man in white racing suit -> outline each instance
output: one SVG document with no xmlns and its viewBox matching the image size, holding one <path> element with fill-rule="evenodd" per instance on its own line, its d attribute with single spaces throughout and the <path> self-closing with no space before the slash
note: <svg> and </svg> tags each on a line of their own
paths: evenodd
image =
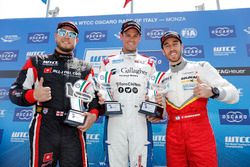
<svg viewBox="0 0 250 167">
<path fill-rule="evenodd" d="M 183 44 L 180 36 L 177 32 L 169 31 L 164 34 L 161 38 L 161 46 L 164 54 L 169 61 L 170 67 L 166 74 L 167 78 L 163 79 L 163 84 L 167 84 L 166 107 L 169 119 L 166 134 L 167 167 L 180 167 L 178 166 L 186 167 L 218 167 L 216 148 L 216 145 L 213 132 L 209 120 L 207 112 L 207 102 L 209 97 L 224 102 L 231 104 L 238 102 L 239 98 L 239 94 L 236 88 L 226 80 L 221 77 L 215 68 L 205 61 L 196 62 L 188 61 L 182 57 Z"/>
<path fill-rule="evenodd" d="M 139 24 L 133 21 L 124 22 L 121 29 L 120 38 L 123 42 L 123 47 L 121 52 L 117 55 L 110 56 L 101 63 L 100 72 L 107 71 L 115 71 L 110 80 L 110 84 L 111 86 L 113 99 L 121 103 L 122 114 L 108 115 L 106 121 L 106 137 L 105 142 L 106 162 L 107 166 L 116 167 L 138 167 L 147 167 L 152 166 L 152 135 L 151 124 L 147 119 L 146 115 L 138 112 L 141 104 L 145 99 L 147 91 L 147 78 L 155 72 L 155 66 L 153 60 L 137 53 L 137 46 L 141 38 L 141 28 Z"/>
</svg>

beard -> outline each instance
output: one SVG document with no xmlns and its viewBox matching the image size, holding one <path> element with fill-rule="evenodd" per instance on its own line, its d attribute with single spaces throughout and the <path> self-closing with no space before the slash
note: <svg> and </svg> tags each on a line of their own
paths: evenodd
<svg viewBox="0 0 250 167">
<path fill-rule="evenodd" d="M 183 51 L 181 50 L 177 58 L 173 59 L 173 58 L 168 59 L 170 60 L 170 62 L 174 63 L 179 62 L 182 56 Z"/>
<path fill-rule="evenodd" d="M 58 43 L 57 44 L 57 48 L 61 50 L 63 52 L 72 52 L 74 49 L 74 47 L 72 47 L 66 48 L 61 45 Z"/>
</svg>

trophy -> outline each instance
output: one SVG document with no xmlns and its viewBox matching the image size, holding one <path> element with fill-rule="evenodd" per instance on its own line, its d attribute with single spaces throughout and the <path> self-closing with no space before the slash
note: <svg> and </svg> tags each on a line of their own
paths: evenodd
<svg viewBox="0 0 250 167">
<path fill-rule="evenodd" d="M 164 82 L 165 77 L 166 73 L 164 72 L 156 72 L 151 76 L 149 77 L 148 84 L 147 92 L 148 100 L 145 101 L 141 104 L 139 112 L 147 115 L 157 117 L 163 119 L 163 112 L 164 110 L 163 106 L 162 106 L 157 103 L 156 104 L 155 98 L 157 94 L 162 94 L 166 93 L 166 85 L 163 84 Z"/>
<path fill-rule="evenodd" d="M 70 83 L 66 83 L 66 94 L 70 99 L 71 108 L 68 112 L 65 120 L 64 121 L 64 122 L 69 124 L 69 125 L 77 127 L 77 126 L 82 125 L 85 123 L 86 116 L 85 116 L 81 114 L 87 110 L 88 109 L 84 105 L 92 101 L 94 95 L 94 91 L 93 87 L 92 82 L 80 79 L 81 80 L 76 81 L 72 87 L 72 84 Z"/>
<path fill-rule="evenodd" d="M 104 102 L 105 110 L 105 115 L 111 115 L 122 114 L 121 104 L 117 101 L 114 100 L 112 94 L 112 88 L 110 84 L 110 80 L 115 73 L 114 69 L 113 71 L 104 71 L 99 73 L 97 79 L 95 77 L 94 79 L 96 87 L 96 90 L 101 93 L 101 94 L 105 100 Z"/>
</svg>

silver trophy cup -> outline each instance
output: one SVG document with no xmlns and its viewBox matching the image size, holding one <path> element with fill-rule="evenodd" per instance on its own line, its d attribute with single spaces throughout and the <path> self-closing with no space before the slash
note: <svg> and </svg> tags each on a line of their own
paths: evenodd
<svg viewBox="0 0 250 167">
<path fill-rule="evenodd" d="M 70 99 L 71 108 L 68 112 L 65 120 L 63 121 L 66 123 L 67 123 L 72 126 L 76 126 L 83 125 L 85 121 L 86 118 L 85 117 L 82 113 L 86 111 L 87 110 L 85 106 L 86 104 L 92 101 L 94 95 L 94 91 L 93 84 L 92 82 L 80 79 L 81 80 L 76 81 L 73 86 L 71 83 L 66 83 L 66 94 Z"/>
</svg>

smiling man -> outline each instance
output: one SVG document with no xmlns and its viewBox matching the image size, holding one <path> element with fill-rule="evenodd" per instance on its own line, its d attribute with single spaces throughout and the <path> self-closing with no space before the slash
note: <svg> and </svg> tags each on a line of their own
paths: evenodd
<svg viewBox="0 0 250 167">
<path fill-rule="evenodd" d="M 58 24 L 55 35 L 56 47 L 54 53 L 50 55 L 31 57 L 22 68 L 15 82 L 12 84 L 9 95 L 12 102 L 21 106 L 29 106 L 34 105 L 34 114 L 29 131 L 31 155 L 30 164 L 31 167 L 39 167 L 43 166 L 50 167 L 56 167 L 58 160 L 61 167 L 87 167 L 87 160 L 85 144 L 84 133 L 96 120 L 99 112 L 97 109 L 99 105 L 98 101 L 95 97 L 89 104 L 83 103 L 89 112 L 85 112 L 84 114 L 87 118 L 84 124 L 77 127 L 71 126 L 64 122 L 67 114 L 71 109 L 70 99 L 66 94 L 66 85 L 70 84 L 71 85 L 83 80 L 91 81 L 94 74 L 91 66 L 87 63 L 74 57 L 73 52 L 78 42 L 78 37 L 79 31 L 75 24 L 71 22 L 62 22 Z"/>
<path fill-rule="evenodd" d="M 110 56 L 102 62 L 100 72 L 107 71 L 115 71 L 115 74 L 111 76 L 110 81 L 112 95 L 114 100 L 120 103 L 122 112 L 116 113 L 118 114 L 107 115 L 107 119 L 105 139 L 106 149 L 106 160 L 107 166 L 114 167 L 125 167 L 132 166 L 130 167 L 140 166 L 147 167 L 152 166 L 152 132 L 151 125 L 144 114 L 138 112 L 141 104 L 145 100 L 145 96 L 147 91 L 147 78 L 155 72 L 155 68 L 154 61 L 149 58 L 149 57 L 138 54 L 137 47 L 141 39 L 141 26 L 135 21 L 131 20 L 122 24 L 120 35 L 120 38 L 123 44 L 120 54 L 112 56 Z"/>
</svg>

